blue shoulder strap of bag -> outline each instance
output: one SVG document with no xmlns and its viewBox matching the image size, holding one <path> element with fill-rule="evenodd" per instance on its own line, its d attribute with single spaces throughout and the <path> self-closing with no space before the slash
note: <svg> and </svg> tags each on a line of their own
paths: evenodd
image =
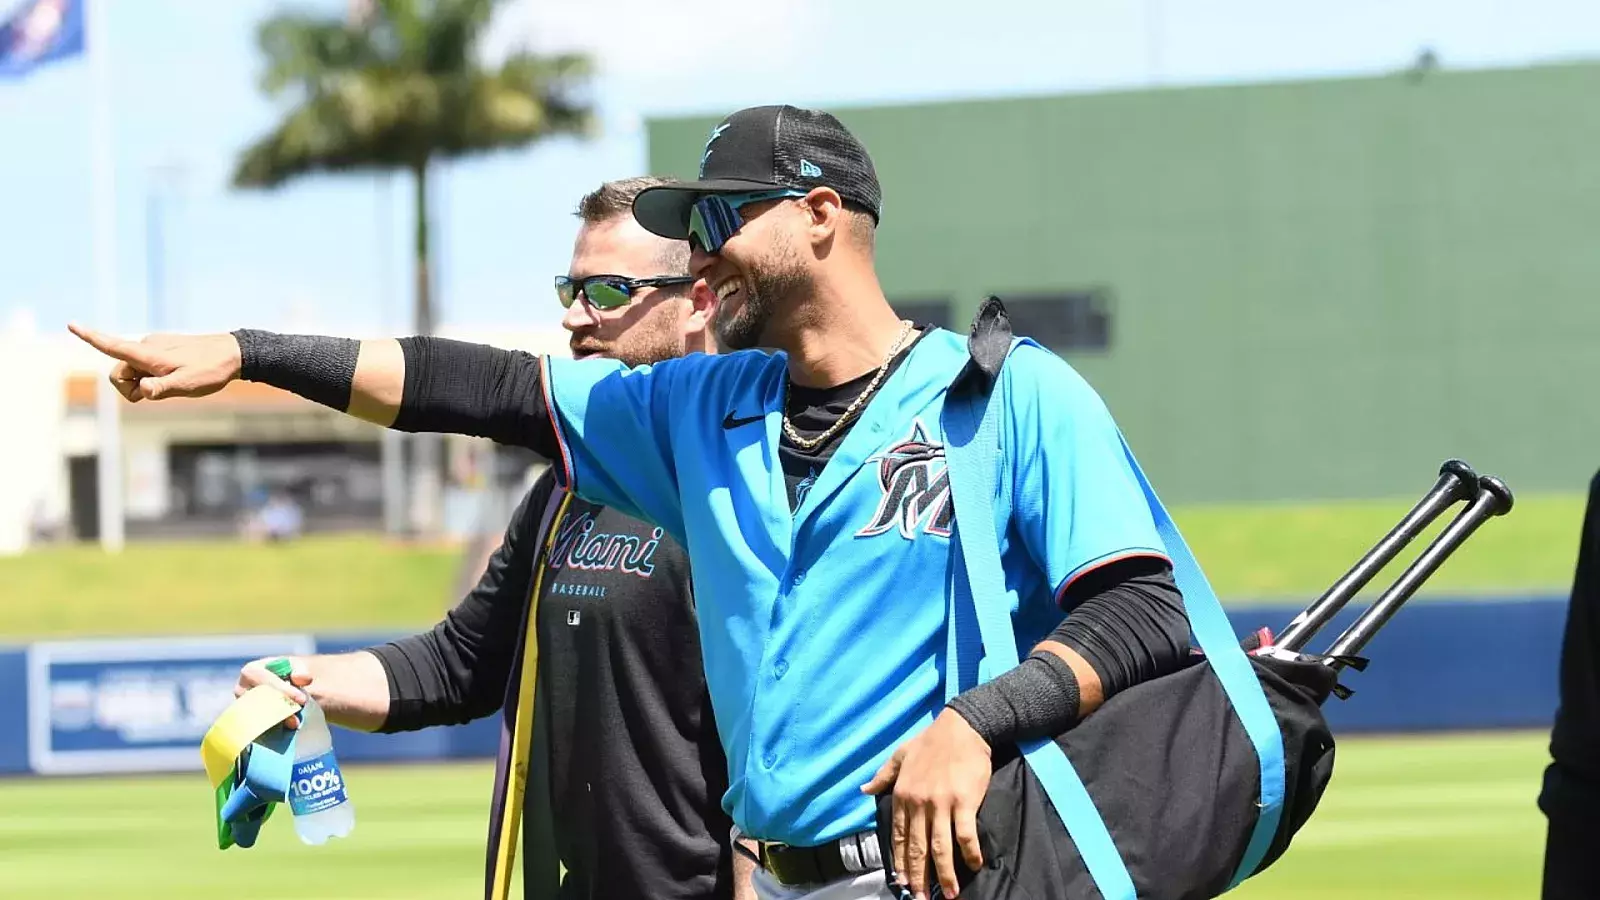
<svg viewBox="0 0 1600 900">
<path fill-rule="evenodd" d="M 956 552 L 962 556 L 965 578 L 957 573 L 950 616 L 950 681 L 961 669 L 958 660 L 981 657 L 979 680 L 987 680 L 1019 664 L 1019 657 L 1005 596 L 996 522 L 996 504 L 1010 517 L 1009 493 L 998 482 L 1000 421 L 1007 407 L 1000 372 L 1009 353 L 1028 339 L 1012 339 L 997 300 L 990 300 L 981 308 L 971 343 L 973 360 L 957 379 L 947 400 L 946 457 L 956 515 Z M 1194 635 L 1219 679 L 1257 753 L 1260 775 L 1259 813 L 1250 842 L 1229 885 L 1230 890 L 1254 873 L 1266 854 L 1282 816 L 1285 786 L 1284 753 L 1281 732 L 1257 677 L 1204 574 L 1140 468 L 1125 439 L 1121 440 L 1130 466 L 1138 478 L 1173 567 Z M 1130 874 L 1086 788 L 1062 749 L 1049 739 L 1019 745 L 1067 829 L 1105 900 L 1135 900 L 1136 894 Z M 976 612 L 978 635 L 963 627 L 958 611 L 965 602 Z M 985 319 L 999 327 L 986 333 Z"/>
</svg>

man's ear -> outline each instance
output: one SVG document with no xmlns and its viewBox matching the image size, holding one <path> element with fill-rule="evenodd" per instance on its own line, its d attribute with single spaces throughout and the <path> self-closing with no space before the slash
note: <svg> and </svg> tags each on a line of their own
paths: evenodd
<svg viewBox="0 0 1600 900">
<path fill-rule="evenodd" d="M 685 334 L 693 335 L 704 332 L 709 333 L 720 301 L 704 278 L 697 278 L 691 286 L 688 296 L 690 307 L 690 313 L 684 325 Z"/>
<path fill-rule="evenodd" d="M 810 215 L 809 230 L 814 243 L 824 243 L 840 233 L 846 226 L 845 210 L 841 196 L 830 187 L 818 187 L 811 190 L 804 199 L 804 204 Z"/>
</svg>

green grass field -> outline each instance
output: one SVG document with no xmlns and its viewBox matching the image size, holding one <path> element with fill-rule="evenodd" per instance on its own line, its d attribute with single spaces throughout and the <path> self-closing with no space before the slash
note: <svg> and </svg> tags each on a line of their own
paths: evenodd
<svg viewBox="0 0 1600 900">
<path fill-rule="evenodd" d="M 259 896 L 276 890 L 303 900 L 396 900 L 474 896 L 480 885 L 490 765 L 472 764 L 349 768 L 346 772 L 359 816 L 352 837 L 319 848 L 300 845 L 287 815 L 275 815 L 254 849 L 215 850 L 208 787 L 202 774 L 126 778 L 0 781 L 0 896 L 23 898 L 123 898 L 127 900 Z M 1351 739 L 1341 743 L 1333 782 L 1317 813 L 1278 865 L 1229 896 L 1247 900 L 1496 900 L 1536 896 L 1544 824 L 1534 804 L 1545 756 L 1545 735 L 1520 733 L 1415 738 Z"/>
<path fill-rule="evenodd" d="M 286 546 L 247 545 L 234 542 L 133 544 L 114 558 L 91 546 L 48 548 L 0 561 L 0 638 L 263 631 L 313 627 L 322 632 L 356 629 L 407 629 L 431 624 L 454 601 L 450 594 L 461 554 L 449 547 L 416 548 L 365 536 L 314 537 Z M 1173 513 L 1224 602 L 1234 605 L 1288 600 L 1303 604 L 1326 588 L 1401 518 L 1415 498 L 1309 505 L 1179 508 Z M 1490 522 L 1436 574 L 1420 595 L 1566 591 L 1570 583 L 1583 511 L 1582 495 L 1521 497 L 1510 516 Z M 1410 556 L 1398 560 L 1375 584 L 1381 590 L 1400 570 Z M 1412 546 L 1415 553 L 1444 523 L 1439 523 Z"/>
<path fill-rule="evenodd" d="M 275 816 L 256 849 L 216 851 L 204 776 L 0 780 L 0 897 L 210 898 L 290 891 L 298 900 L 467 897 L 480 890 L 489 764 L 353 767 L 347 771 L 360 818 L 352 839 L 316 849 L 298 844 L 287 815 Z M 51 548 L 0 561 L 0 641 L 59 636 L 405 629 L 428 626 L 448 607 L 461 552 L 451 547 L 416 548 L 362 535 L 312 538 L 287 546 L 181 542 L 132 545 L 113 558 L 92 546 Z M 1346 900 L 1365 897 L 1467 900 L 1536 896 L 1544 824 L 1533 803 L 1546 757 L 1543 733 L 1353 740 L 1342 743 L 1333 786 L 1315 818 L 1280 865 L 1230 896 L 1260 900 Z M 1174 513 L 1226 603 L 1305 602 L 1339 576 L 1407 510 L 1414 498 L 1319 505 L 1183 508 Z M 1491 522 L 1431 580 L 1420 600 L 1431 594 L 1565 593 L 1570 583 L 1583 511 L 1583 496 L 1521 497 L 1511 517 Z M 1398 572 L 1404 558 L 1378 578 L 1380 589 Z"/>
</svg>

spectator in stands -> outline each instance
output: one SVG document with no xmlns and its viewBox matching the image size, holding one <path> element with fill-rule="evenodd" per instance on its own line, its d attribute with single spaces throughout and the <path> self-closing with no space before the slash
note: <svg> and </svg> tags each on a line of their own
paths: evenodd
<svg viewBox="0 0 1600 900">
<path fill-rule="evenodd" d="M 304 517 L 301 507 L 288 495 L 280 491 L 272 494 L 265 505 L 258 512 L 259 529 L 267 541 L 272 542 L 286 541 L 297 537 L 302 533 Z"/>
</svg>

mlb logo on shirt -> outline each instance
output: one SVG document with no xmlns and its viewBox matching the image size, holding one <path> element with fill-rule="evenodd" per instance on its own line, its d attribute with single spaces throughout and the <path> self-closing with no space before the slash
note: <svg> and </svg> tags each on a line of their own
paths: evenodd
<svg viewBox="0 0 1600 900">
<path fill-rule="evenodd" d="M 581 616 L 581 612 L 576 609 L 570 609 L 567 611 L 566 622 L 568 626 L 576 626 L 580 624 Z"/>
</svg>

